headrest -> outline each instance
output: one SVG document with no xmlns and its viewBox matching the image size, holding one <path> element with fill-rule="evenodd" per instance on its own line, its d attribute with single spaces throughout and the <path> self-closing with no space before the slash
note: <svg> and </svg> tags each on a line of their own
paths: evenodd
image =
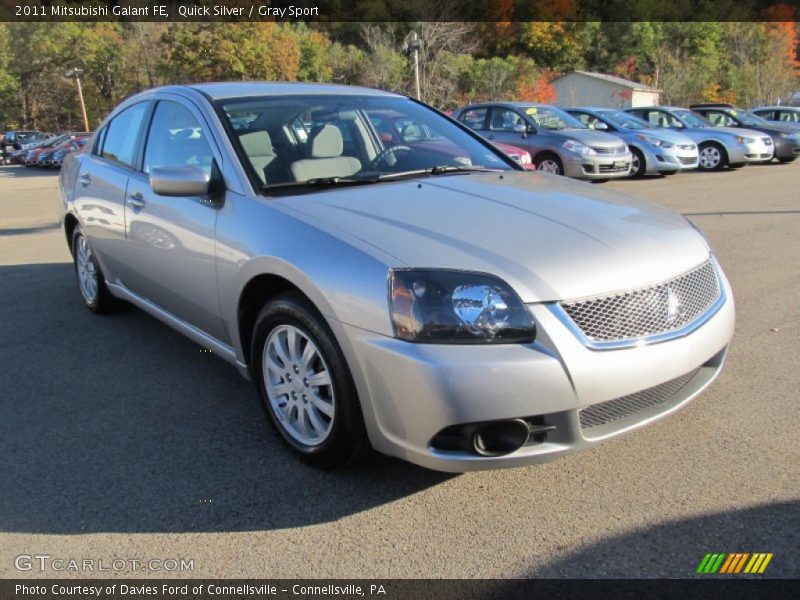
<svg viewBox="0 0 800 600">
<path fill-rule="evenodd" d="M 241 134 L 239 138 L 246 155 L 250 157 L 261 156 L 271 156 L 275 154 L 269 134 L 264 130 Z"/>
<path fill-rule="evenodd" d="M 311 158 L 332 158 L 341 156 L 343 149 L 343 139 L 338 127 L 330 124 L 325 124 L 314 136 L 311 141 Z"/>
</svg>

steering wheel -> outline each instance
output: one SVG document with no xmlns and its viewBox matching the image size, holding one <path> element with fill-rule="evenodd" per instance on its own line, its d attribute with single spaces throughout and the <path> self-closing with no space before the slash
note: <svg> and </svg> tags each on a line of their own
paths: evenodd
<svg viewBox="0 0 800 600">
<path fill-rule="evenodd" d="M 367 166 L 364 170 L 368 172 L 374 170 L 381 162 L 385 161 L 391 155 L 399 151 L 406 152 L 410 152 L 413 150 L 409 146 L 403 145 L 397 145 L 385 149 L 378 154 Z M 392 166 L 395 164 L 396 160 L 392 163 L 387 162 L 387 166 Z"/>
</svg>

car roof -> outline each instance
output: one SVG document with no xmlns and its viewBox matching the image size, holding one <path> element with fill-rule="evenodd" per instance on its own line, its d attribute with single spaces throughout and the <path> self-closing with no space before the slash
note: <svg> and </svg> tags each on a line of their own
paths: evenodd
<svg viewBox="0 0 800 600">
<path fill-rule="evenodd" d="M 606 107 L 581 106 L 576 107 L 570 107 L 563 110 L 569 111 L 572 110 L 586 111 L 595 112 L 621 112 L 621 109 Z"/>
<path fill-rule="evenodd" d="M 507 101 L 488 101 L 486 102 L 478 102 L 469 104 L 462 107 L 458 110 L 495 106 L 518 108 L 532 107 L 541 108 L 558 108 L 553 105 L 531 102 Z"/>
<path fill-rule="evenodd" d="M 403 97 L 399 94 L 372 88 L 332 84 L 289 82 L 219 82 L 217 83 L 206 83 L 172 87 L 185 87 L 196 90 L 214 100 L 247 97 L 318 94 L 323 95 L 354 95 L 377 96 L 390 96 Z"/>
<path fill-rule="evenodd" d="M 771 105 L 769 106 L 761 106 L 751 109 L 752 111 L 761 110 L 785 110 L 796 111 L 800 112 L 800 107 L 796 106 L 778 105 Z"/>
</svg>

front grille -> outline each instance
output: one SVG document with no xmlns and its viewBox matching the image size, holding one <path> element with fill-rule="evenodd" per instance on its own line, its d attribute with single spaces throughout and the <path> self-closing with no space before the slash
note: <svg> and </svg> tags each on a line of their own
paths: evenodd
<svg viewBox="0 0 800 600">
<path fill-rule="evenodd" d="M 694 164 L 698 162 L 698 157 L 696 156 L 694 157 L 678 157 L 678 159 L 682 164 L 689 165 Z"/>
<path fill-rule="evenodd" d="M 582 429 L 588 429 L 621 420 L 666 402 L 676 395 L 687 383 L 693 379 L 701 368 L 697 368 L 689 373 L 653 387 L 622 397 L 590 406 L 579 411 L 580 424 Z"/>
<path fill-rule="evenodd" d="M 617 146 L 615 147 L 591 147 L 597 154 L 608 155 L 622 155 L 626 153 L 626 146 Z"/>
<path fill-rule="evenodd" d="M 685 274 L 659 285 L 611 295 L 569 302 L 562 302 L 560 306 L 588 339 L 594 342 L 609 342 L 636 339 L 678 330 L 694 321 L 709 309 L 720 295 L 720 284 L 710 258 L 700 266 Z"/>
</svg>

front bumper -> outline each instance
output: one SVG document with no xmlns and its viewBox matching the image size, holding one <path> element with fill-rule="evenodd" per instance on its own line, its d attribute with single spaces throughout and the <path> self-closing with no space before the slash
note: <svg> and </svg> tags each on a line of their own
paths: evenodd
<svg viewBox="0 0 800 600">
<path fill-rule="evenodd" d="M 757 163 L 772 160 L 775 150 L 770 137 L 756 138 L 754 142 L 746 144 L 739 144 L 727 149 L 729 156 L 729 164 Z"/>
<path fill-rule="evenodd" d="M 652 147 L 645 148 L 644 151 L 648 174 L 676 172 L 680 170 L 697 168 L 699 164 L 699 153 L 696 145 L 693 145 L 689 148 L 682 148 L 676 145 L 668 149 Z"/>
<path fill-rule="evenodd" d="M 779 138 L 775 141 L 774 154 L 775 159 L 788 160 L 800 157 L 800 139 L 796 140 L 784 138 Z"/>
<path fill-rule="evenodd" d="M 630 168 L 632 157 L 630 152 L 617 155 L 580 155 L 570 152 L 563 161 L 565 175 L 572 178 L 590 180 L 620 178 L 627 177 L 630 173 Z"/>
<path fill-rule="evenodd" d="M 537 338 L 534 344 L 482 346 L 414 344 L 379 335 L 337 322 L 331 323 L 349 362 L 361 399 L 370 439 L 377 450 L 435 470 L 455 472 L 522 466 L 547 461 L 596 444 L 645 425 L 682 407 L 709 385 L 720 371 L 734 328 L 734 306 L 730 288 L 724 276 L 720 275 L 727 301 L 703 325 L 686 336 L 661 343 L 608 351 L 590 350 L 543 304 L 529 305 L 537 324 Z M 432 439 L 444 429 L 457 425 L 534 418 L 546 426 L 555 426 L 538 442 L 527 444 L 509 454 L 489 458 L 469 451 L 445 451 L 432 447 Z M 680 390 L 660 404 L 609 425 L 589 428 L 581 427 L 580 410 L 647 390 L 688 375 L 692 375 Z"/>
</svg>

